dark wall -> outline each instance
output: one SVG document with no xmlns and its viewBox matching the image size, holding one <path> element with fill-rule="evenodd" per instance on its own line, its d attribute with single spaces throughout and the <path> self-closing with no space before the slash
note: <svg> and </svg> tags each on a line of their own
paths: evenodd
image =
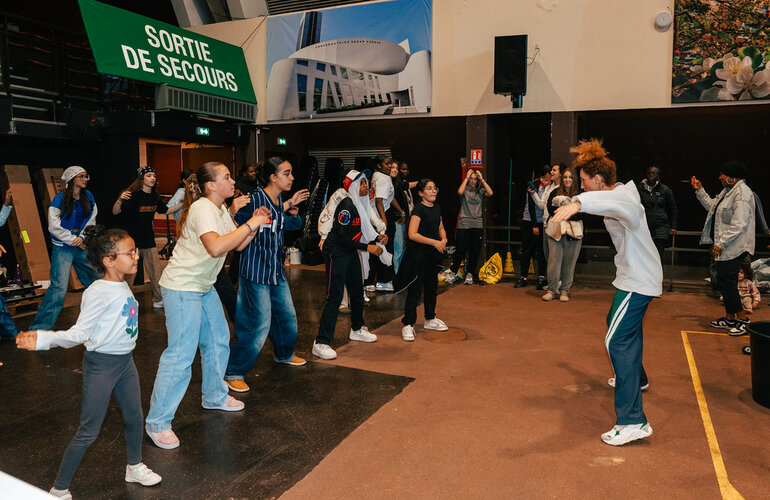
<svg viewBox="0 0 770 500">
<path fill-rule="evenodd" d="M 309 149 L 326 148 L 345 148 L 390 147 L 395 158 L 409 163 L 411 181 L 426 177 L 434 179 L 439 188 L 438 202 L 442 209 L 443 220 L 448 233 L 453 233 L 458 210 L 455 193 L 461 179 L 459 159 L 465 155 L 465 117 L 452 117 L 448 118 L 420 118 L 341 122 L 309 123 L 270 126 L 270 132 L 264 133 L 265 153 L 289 154 L 298 159 L 304 157 Z M 287 138 L 287 147 L 281 147 L 276 144 L 278 137 Z M 298 168 L 298 160 L 293 167 Z"/>
<path fill-rule="evenodd" d="M 671 187 L 676 197 L 680 215 L 680 229 L 701 231 L 706 213 L 695 197 L 688 180 L 694 175 L 700 179 L 708 193 L 713 197 L 722 189 L 718 180 L 720 164 L 731 159 L 738 159 L 750 166 L 754 174 L 748 183 L 766 204 L 770 202 L 767 168 L 770 108 L 764 105 L 678 108 L 655 110 L 635 110 L 579 113 L 578 136 L 603 138 L 605 146 L 617 163 L 619 179 L 624 182 L 629 180 L 640 181 L 649 165 L 657 165 L 661 170 L 663 182 Z"/>
</svg>

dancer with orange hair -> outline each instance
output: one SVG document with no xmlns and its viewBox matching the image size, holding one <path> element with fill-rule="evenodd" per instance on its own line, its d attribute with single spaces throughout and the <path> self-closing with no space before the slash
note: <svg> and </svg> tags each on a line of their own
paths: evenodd
<svg viewBox="0 0 770 500">
<path fill-rule="evenodd" d="M 600 140 L 592 139 L 581 142 L 569 151 L 577 154 L 572 167 L 579 168 L 582 187 L 586 192 L 574 196 L 572 202 L 556 210 L 550 222 L 559 223 L 578 213 L 586 213 L 603 216 L 605 225 L 618 252 L 615 257 L 616 275 L 613 285 L 617 290 L 607 320 L 608 331 L 604 339 L 616 376 L 608 381 L 615 389 L 616 426 L 600 436 L 606 444 L 617 446 L 652 435 L 652 429 L 643 410 L 641 390 L 648 388 L 648 381 L 642 365 L 643 337 L 642 324 L 647 307 L 653 298 L 662 294 L 662 268 L 660 258 L 649 231 L 638 191 L 633 182 L 616 183 L 616 164 L 609 157 Z"/>
</svg>

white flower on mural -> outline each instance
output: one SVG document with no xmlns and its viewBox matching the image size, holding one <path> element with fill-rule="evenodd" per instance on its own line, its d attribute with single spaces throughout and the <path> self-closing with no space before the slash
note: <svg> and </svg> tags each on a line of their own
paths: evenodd
<svg viewBox="0 0 770 500">
<path fill-rule="evenodd" d="M 734 95 L 740 93 L 739 100 L 749 100 L 753 98 L 761 98 L 770 94 L 770 83 L 768 83 L 767 76 L 764 71 L 758 71 L 755 73 L 751 65 L 751 60 L 747 56 L 742 63 L 738 72 L 726 80 L 725 87 L 729 93 Z M 748 60 L 748 64 L 744 63 Z"/>
<path fill-rule="evenodd" d="M 718 78 L 725 81 L 737 75 L 740 70 L 742 65 L 747 65 L 751 69 L 751 58 L 745 57 L 742 62 L 738 57 L 731 56 L 733 54 L 727 54 L 723 59 L 723 68 L 717 69 L 715 73 Z"/>
</svg>

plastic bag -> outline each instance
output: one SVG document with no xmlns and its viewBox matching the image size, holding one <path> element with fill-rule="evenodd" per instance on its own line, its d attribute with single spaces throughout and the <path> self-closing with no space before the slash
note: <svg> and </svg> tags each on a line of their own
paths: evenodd
<svg viewBox="0 0 770 500">
<path fill-rule="evenodd" d="M 486 282 L 486 283 L 493 284 L 497 283 L 502 278 L 503 270 L 503 264 L 499 253 L 495 253 L 482 267 L 479 271 L 479 279 Z"/>
</svg>

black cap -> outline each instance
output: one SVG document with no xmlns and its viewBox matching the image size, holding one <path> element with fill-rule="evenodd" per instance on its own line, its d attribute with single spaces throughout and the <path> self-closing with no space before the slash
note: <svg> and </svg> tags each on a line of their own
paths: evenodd
<svg viewBox="0 0 770 500">
<path fill-rule="evenodd" d="M 729 177 L 741 179 L 746 179 L 750 176 L 751 172 L 749 167 L 739 161 L 735 160 L 731 160 L 724 163 L 720 166 L 720 172 L 725 175 Z"/>
</svg>

